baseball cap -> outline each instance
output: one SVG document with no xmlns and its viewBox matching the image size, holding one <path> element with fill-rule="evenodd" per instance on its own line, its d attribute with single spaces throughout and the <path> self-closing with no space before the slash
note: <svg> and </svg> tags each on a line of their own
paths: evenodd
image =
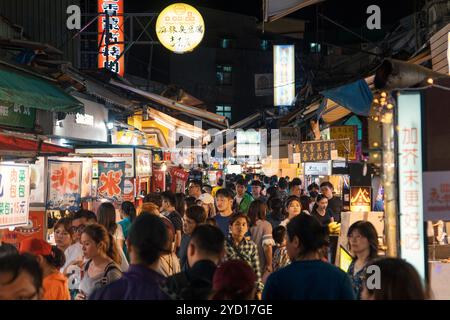
<svg viewBox="0 0 450 320">
<path fill-rule="evenodd" d="M 204 193 L 199 196 L 198 200 L 202 201 L 205 204 L 212 204 L 214 203 L 214 199 L 211 194 L 205 193 Z"/>
<path fill-rule="evenodd" d="M 51 255 L 52 251 L 52 246 L 44 240 L 32 238 L 28 238 L 21 241 L 19 246 L 19 250 L 20 254 L 26 253 L 30 253 L 36 255 L 41 255 L 46 256 Z"/>
</svg>

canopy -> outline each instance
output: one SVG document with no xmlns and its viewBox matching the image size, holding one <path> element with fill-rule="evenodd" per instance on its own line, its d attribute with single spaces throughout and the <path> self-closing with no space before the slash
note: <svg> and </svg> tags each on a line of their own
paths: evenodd
<svg viewBox="0 0 450 320">
<path fill-rule="evenodd" d="M 25 107 L 50 111 L 59 112 L 77 112 L 83 110 L 83 104 L 63 91 L 51 82 L 30 74 L 1 65 L 0 68 L 0 101 L 10 105 L 21 105 Z"/>
<path fill-rule="evenodd" d="M 18 136 L 2 133 L 0 133 L 0 151 L 2 154 L 6 154 L 10 151 L 14 152 L 15 151 L 33 152 L 41 154 L 65 154 L 72 153 L 74 149 L 63 147 L 49 143 L 41 142 L 41 145 L 39 147 L 39 141 L 36 139 L 18 137 Z"/>
<path fill-rule="evenodd" d="M 325 0 L 264 0 L 264 22 L 271 22 L 283 17 L 305 7 L 324 1 Z"/>
</svg>

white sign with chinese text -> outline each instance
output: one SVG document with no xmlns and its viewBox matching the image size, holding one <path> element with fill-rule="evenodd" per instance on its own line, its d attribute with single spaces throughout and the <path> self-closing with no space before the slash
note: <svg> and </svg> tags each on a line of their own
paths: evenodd
<svg viewBox="0 0 450 320">
<path fill-rule="evenodd" d="M 424 208 L 424 219 L 431 221 L 442 220 L 446 221 L 450 220 L 450 171 L 438 171 L 434 172 L 424 172 L 423 176 Z"/>
<path fill-rule="evenodd" d="M 305 167 L 304 174 L 307 175 L 330 175 L 330 163 L 328 162 L 310 162 L 312 163 L 307 162 L 306 164 L 305 162 Z"/>
<path fill-rule="evenodd" d="M 192 51 L 195 47 L 199 45 L 203 38 L 205 31 L 205 26 L 203 18 L 197 9 L 187 4 L 181 3 L 175 3 L 165 8 L 159 15 L 156 22 L 156 33 L 159 40 L 164 47 L 175 53 L 183 53 Z"/>
<path fill-rule="evenodd" d="M 289 106 L 293 104 L 295 96 L 295 49 L 294 45 L 274 45 L 274 106 Z"/>
<path fill-rule="evenodd" d="M 0 229 L 10 227 L 25 225 L 28 223 L 29 211 L 30 179 L 29 165 L 0 164 Z"/>
<path fill-rule="evenodd" d="M 425 265 L 426 261 L 424 243 L 424 229 L 422 175 L 422 152 L 421 97 L 420 93 L 414 93 L 410 94 L 401 94 L 398 98 L 398 133 L 397 138 L 398 146 L 399 194 L 400 232 L 400 249 L 401 257 L 413 265 L 424 280 L 425 278 Z"/>
</svg>

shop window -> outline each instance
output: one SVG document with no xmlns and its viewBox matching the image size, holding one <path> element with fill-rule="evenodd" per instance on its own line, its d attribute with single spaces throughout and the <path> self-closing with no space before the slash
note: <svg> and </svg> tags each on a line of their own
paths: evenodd
<svg viewBox="0 0 450 320">
<path fill-rule="evenodd" d="M 232 83 L 232 66 L 228 65 L 217 65 L 216 68 L 216 83 L 219 85 L 231 85 Z"/>
<path fill-rule="evenodd" d="M 270 45 L 270 44 L 269 40 L 261 40 L 260 42 L 260 46 L 261 50 L 266 51 L 269 49 Z"/>
<path fill-rule="evenodd" d="M 228 118 L 230 120 L 231 120 L 232 114 L 232 107 L 229 105 L 217 105 L 216 108 L 216 114 L 221 115 Z"/>
<path fill-rule="evenodd" d="M 321 49 L 321 45 L 317 43 L 310 43 L 310 52 L 313 53 L 320 53 Z"/>
</svg>

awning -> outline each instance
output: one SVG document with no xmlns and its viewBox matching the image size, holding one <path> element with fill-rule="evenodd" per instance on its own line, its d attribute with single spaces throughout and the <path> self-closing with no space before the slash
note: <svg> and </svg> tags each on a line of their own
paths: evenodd
<svg viewBox="0 0 450 320">
<path fill-rule="evenodd" d="M 197 118 L 204 119 L 212 122 L 223 127 L 228 127 L 228 122 L 226 117 L 204 110 L 182 104 L 168 98 L 149 92 L 145 91 L 123 83 L 111 79 L 110 84 L 114 85 L 121 88 L 128 90 L 137 94 L 144 98 L 148 99 L 157 103 L 161 105 L 175 110 L 180 111 L 189 116 Z"/>
<path fill-rule="evenodd" d="M 13 154 L 17 154 L 17 152 L 24 152 L 36 155 L 49 154 L 66 154 L 74 152 L 74 150 L 70 148 L 67 148 L 52 144 L 43 142 L 35 138 L 20 137 L 14 134 L 0 133 L 0 154 L 4 155 Z"/>
<path fill-rule="evenodd" d="M 21 105 L 25 107 L 50 111 L 72 113 L 83 111 L 83 104 L 63 91 L 55 85 L 48 81 L 12 68 L 0 64 L 0 100 L 9 104 Z"/>
<path fill-rule="evenodd" d="M 264 22 L 271 22 L 281 18 L 303 8 L 323 1 L 325 0 L 264 0 Z"/>
</svg>

